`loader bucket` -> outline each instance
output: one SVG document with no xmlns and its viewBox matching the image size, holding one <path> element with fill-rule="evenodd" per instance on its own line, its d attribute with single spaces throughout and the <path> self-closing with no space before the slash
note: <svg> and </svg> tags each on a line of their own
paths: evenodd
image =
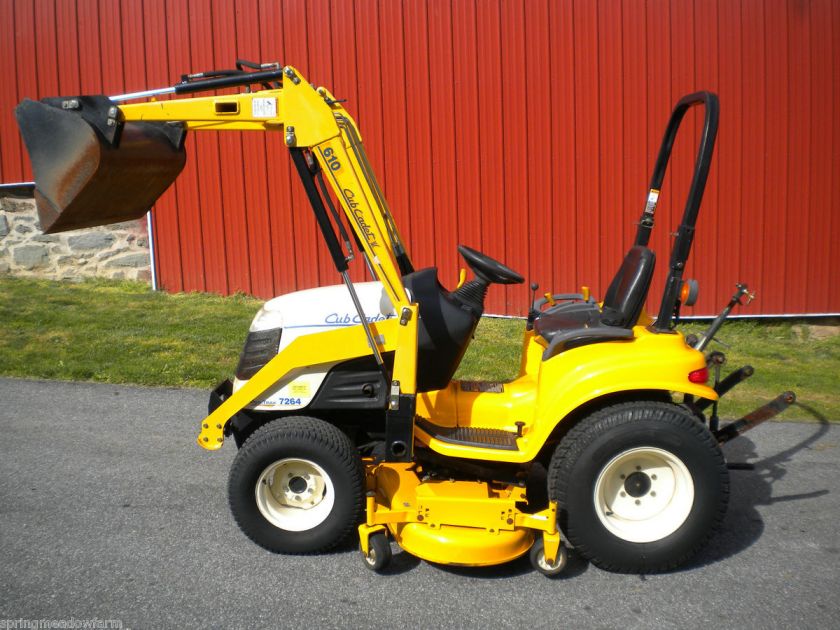
<svg viewBox="0 0 840 630">
<path fill-rule="evenodd" d="M 185 165 L 186 155 L 183 147 L 184 127 L 179 123 L 118 122 L 116 105 L 105 96 L 84 96 L 80 97 L 22 101 L 14 112 L 31 161 L 35 182 L 34 194 L 43 233 L 52 233 L 137 219 L 143 216 L 176 178 Z"/>
</svg>

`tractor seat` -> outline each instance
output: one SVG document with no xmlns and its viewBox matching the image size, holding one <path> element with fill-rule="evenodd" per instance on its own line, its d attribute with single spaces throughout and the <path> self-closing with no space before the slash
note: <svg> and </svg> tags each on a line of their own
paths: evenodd
<svg viewBox="0 0 840 630">
<path fill-rule="evenodd" d="M 545 339 L 549 344 L 543 354 L 544 361 L 568 349 L 593 343 L 633 338 L 632 329 L 639 317 L 648 292 L 655 264 L 655 253 L 644 246 L 636 245 L 630 249 L 606 293 L 602 307 L 591 303 L 573 303 L 559 305 L 541 314 L 534 322 L 535 333 Z"/>
</svg>

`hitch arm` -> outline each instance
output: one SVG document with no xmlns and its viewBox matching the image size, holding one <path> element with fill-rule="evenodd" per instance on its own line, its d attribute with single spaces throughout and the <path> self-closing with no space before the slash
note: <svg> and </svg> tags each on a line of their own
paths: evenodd
<svg viewBox="0 0 840 630">
<path fill-rule="evenodd" d="M 755 370 L 751 365 L 746 365 L 734 371 L 728 375 L 713 388 L 721 398 L 737 385 L 753 375 Z M 703 411 L 715 402 L 709 399 L 702 399 L 694 405 L 699 411 Z"/>
<path fill-rule="evenodd" d="M 774 417 L 786 409 L 796 401 L 796 394 L 790 390 L 779 395 L 772 401 L 717 431 L 714 434 L 719 443 L 725 443 L 737 437 L 745 432 Z"/>
</svg>

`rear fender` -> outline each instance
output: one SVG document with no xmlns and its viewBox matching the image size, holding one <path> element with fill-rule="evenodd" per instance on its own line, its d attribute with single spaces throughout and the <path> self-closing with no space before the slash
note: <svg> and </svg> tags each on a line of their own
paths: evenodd
<svg viewBox="0 0 840 630">
<path fill-rule="evenodd" d="M 529 451 L 538 450 L 562 421 L 573 416 L 575 411 L 597 399 L 617 394 L 645 391 L 674 392 L 712 400 L 718 400 L 718 394 L 709 385 L 689 382 L 688 373 L 707 367 L 703 354 L 686 345 L 681 333 L 665 334 L 654 334 L 639 326 L 633 331 L 637 335 L 633 340 L 599 343 L 568 350 L 542 363 L 540 368 L 534 432 L 529 437 Z"/>
</svg>

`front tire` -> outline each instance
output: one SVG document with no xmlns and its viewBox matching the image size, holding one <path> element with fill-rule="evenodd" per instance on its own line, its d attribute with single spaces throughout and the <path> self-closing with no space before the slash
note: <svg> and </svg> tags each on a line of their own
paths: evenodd
<svg viewBox="0 0 840 630">
<path fill-rule="evenodd" d="M 702 548 L 720 526 L 726 511 L 729 489 L 728 473 L 722 453 L 709 430 L 677 405 L 657 402 L 632 402 L 606 408 L 594 414 L 572 429 L 558 446 L 552 458 L 548 473 L 549 495 L 559 503 L 560 521 L 567 536 L 578 552 L 603 569 L 620 572 L 649 573 L 670 570 L 684 563 Z"/>
<path fill-rule="evenodd" d="M 228 489 L 230 507 L 237 524 L 252 541 L 274 553 L 313 553 L 326 551 L 342 542 L 361 519 L 363 504 L 364 471 L 359 457 L 349 438 L 336 427 L 316 418 L 297 416 L 274 420 L 255 431 L 237 453 L 230 473 Z"/>
</svg>

